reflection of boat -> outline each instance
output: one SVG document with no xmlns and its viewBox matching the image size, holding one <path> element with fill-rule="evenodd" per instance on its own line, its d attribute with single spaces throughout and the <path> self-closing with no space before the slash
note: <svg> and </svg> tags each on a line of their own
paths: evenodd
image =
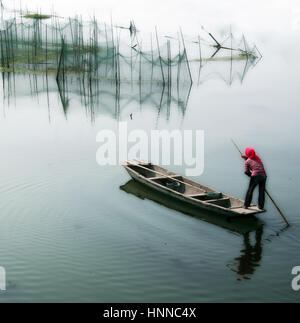
<svg viewBox="0 0 300 323">
<path fill-rule="evenodd" d="M 123 165 L 133 179 L 142 183 L 164 194 L 196 207 L 200 209 L 204 209 L 208 211 L 213 211 L 231 218 L 232 217 L 241 217 L 248 216 L 263 212 L 256 206 L 252 206 L 247 209 L 243 208 L 244 201 L 226 194 L 219 192 L 214 189 L 195 182 L 189 179 L 167 170 L 159 166 L 154 165 L 150 163 L 135 162 L 135 163 L 128 162 Z"/>
<path fill-rule="evenodd" d="M 211 212 L 207 212 L 204 210 L 199 210 L 199 208 L 194 206 L 189 203 L 185 203 L 173 197 L 159 192 L 149 187 L 138 182 L 133 180 L 130 180 L 119 188 L 127 193 L 132 194 L 142 199 L 148 199 L 160 204 L 171 209 L 184 213 L 205 221 L 225 228 L 242 234 L 256 230 L 262 226 L 262 222 L 254 217 L 242 218 L 237 217 L 228 222 L 226 218 L 218 215 Z"/>
</svg>

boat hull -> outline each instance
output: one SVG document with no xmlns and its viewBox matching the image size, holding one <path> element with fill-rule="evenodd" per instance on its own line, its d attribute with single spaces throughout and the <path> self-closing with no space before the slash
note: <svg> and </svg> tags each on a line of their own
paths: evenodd
<svg viewBox="0 0 300 323">
<path fill-rule="evenodd" d="M 142 176 L 127 166 L 124 166 L 132 179 L 157 191 L 168 196 L 170 196 L 188 204 L 192 205 L 200 210 L 208 211 L 220 214 L 229 218 L 238 217 L 247 217 L 252 216 L 255 214 L 260 213 L 260 211 L 254 211 L 250 213 L 240 214 L 242 213 L 237 213 L 230 209 L 223 208 L 208 204 L 199 202 L 200 201 L 195 201 L 187 196 L 181 194 L 175 191 L 170 190 L 163 187 L 152 182 L 146 178 Z"/>
<path fill-rule="evenodd" d="M 128 194 L 131 194 L 142 200 L 150 200 L 164 207 L 182 213 L 180 214 L 188 215 L 205 222 L 225 228 L 229 230 L 243 234 L 254 231 L 262 226 L 263 222 L 255 216 L 243 217 L 236 217 L 232 218 L 218 214 L 219 213 L 204 210 L 185 202 L 166 194 L 162 194 L 149 186 L 130 178 L 128 182 L 120 186 L 120 189 Z"/>
</svg>

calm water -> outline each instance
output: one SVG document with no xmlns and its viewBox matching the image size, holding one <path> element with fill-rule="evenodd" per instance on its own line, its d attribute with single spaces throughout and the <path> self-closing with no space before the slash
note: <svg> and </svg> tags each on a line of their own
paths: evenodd
<svg viewBox="0 0 300 323">
<path fill-rule="evenodd" d="M 161 109 L 150 100 L 142 104 L 137 100 L 121 99 L 119 120 L 128 121 L 128 129 L 203 129 L 205 133 L 205 169 L 203 174 L 193 179 L 243 199 L 248 180 L 243 174 L 241 159 L 229 139 L 234 137 L 242 148 L 249 144 L 255 147 L 265 163 L 268 174 L 268 189 L 280 206 L 292 225 L 287 230 L 277 211 L 267 199 L 267 212 L 261 216 L 262 227 L 253 225 L 249 234 L 242 228 L 238 232 L 208 222 L 182 213 L 154 201 L 145 193 L 144 199 L 121 189 L 131 179 L 121 166 L 99 166 L 96 162 L 96 133 L 103 128 L 116 129 L 118 124 L 113 98 L 100 100 L 93 119 L 76 94 L 71 96 L 67 116 L 64 112 L 55 87 L 47 94 L 31 95 L 25 85 L 28 80 L 25 76 L 16 76 L 17 92 L 8 99 L 3 99 L 0 121 L 0 265 L 6 268 L 8 290 L 0 292 L 1 302 L 62 301 L 125 302 L 276 301 L 300 301 L 300 293 L 291 290 L 292 268 L 299 264 L 300 222 L 298 209 L 299 161 L 300 151 L 299 142 L 299 40 L 294 33 L 279 44 L 275 33 L 256 34 L 264 58 L 254 67 L 250 67 L 242 83 L 237 76 L 230 85 L 222 79 L 228 80 L 230 64 L 222 62 L 220 78 L 218 63 L 212 67 L 207 78 L 197 84 L 198 64 L 193 62 L 192 68 L 195 80 L 184 112 L 172 101 L 169 112 L 165 105 Z M 171 165 L 170 169 L 183 173 L 185 168 Z M 124 94 L 131 93 L 129 87 Z"/>
</svg>

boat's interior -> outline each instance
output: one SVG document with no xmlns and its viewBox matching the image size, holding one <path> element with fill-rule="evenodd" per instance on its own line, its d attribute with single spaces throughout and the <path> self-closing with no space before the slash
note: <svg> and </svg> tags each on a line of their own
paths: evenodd
<svg viewBox="0 0 300 323">
<path fill-rule="evenodd" d="M 181 176 L 173 172 L 167 170 L 159 166 L 154 165 L 150 163 L 141 164 L 133 165 L 129 164 L 127 166 L 141 175 L 151 182 L 158 184 L 167 188 L 167 189 L 175 191 L 195 201 L 201 201 L 206 203 L 215 205 L 226 208 L 237 209 L 242 208 L 243 201 L 225 194 L 217 191 L 209 187 L 205 186 Z"/>
</svg>

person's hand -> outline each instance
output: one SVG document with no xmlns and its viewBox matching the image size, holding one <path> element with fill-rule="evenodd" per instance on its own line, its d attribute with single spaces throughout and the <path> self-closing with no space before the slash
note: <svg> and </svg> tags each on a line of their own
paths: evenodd
<svg viewBox="0 0 300 323">
<path fill-rule="evenodd" d="M 247 156 L 245 154 L 241 154 L 241 157 L 246 160 L 247 160 Z"/>
</svg>

